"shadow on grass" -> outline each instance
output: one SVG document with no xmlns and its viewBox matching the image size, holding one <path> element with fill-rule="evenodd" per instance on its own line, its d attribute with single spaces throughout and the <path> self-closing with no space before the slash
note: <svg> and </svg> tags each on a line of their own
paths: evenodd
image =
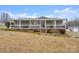
<svg viewBox="0 0 79 59">
<path fill-rule="evenodd" d="M 59 37 L 70 37 L 72 36 L 67 33 L 63 34 L 59 33 L 50 33 L 38 32 L 30 30 L 22 29 L 0 29 L 0 30 L 9 31 L 22 32 L 27 33 L 31 33 L 41 35 L 46 35 Z"/>
</svg>

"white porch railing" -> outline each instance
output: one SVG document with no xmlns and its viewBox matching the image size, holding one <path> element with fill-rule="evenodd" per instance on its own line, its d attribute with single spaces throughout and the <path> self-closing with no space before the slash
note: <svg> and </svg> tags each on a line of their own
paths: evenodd
<svg viewBox="0 0 79 59">
<path fill-rule="evenodd" d="M 11 28 L 19 28 L 24 29 L 22 28 L 27 29 L 39 29 L 41 26 L 41 29 L 65 29 L 65 25 L 55 25 L 57 26 L 53 25 L 47 25 L 43 27 L 40 25 L 30 25 L 32 26 L 28 25 L 20 25 L 22 26 L 18 25 L 11 25 Z"/>
</svg>

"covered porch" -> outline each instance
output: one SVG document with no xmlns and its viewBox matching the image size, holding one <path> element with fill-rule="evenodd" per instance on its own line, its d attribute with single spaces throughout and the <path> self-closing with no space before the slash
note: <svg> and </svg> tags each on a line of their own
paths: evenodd
<svg viewBox="0 0 79 59">
<path fill-rule="evenodd" d="M 14 20 L 10 21 L 10 29 L 65 29 L 66 27 L 62 20 L 47 20 L 43 19 L 45 20 Z"/>
</svg>

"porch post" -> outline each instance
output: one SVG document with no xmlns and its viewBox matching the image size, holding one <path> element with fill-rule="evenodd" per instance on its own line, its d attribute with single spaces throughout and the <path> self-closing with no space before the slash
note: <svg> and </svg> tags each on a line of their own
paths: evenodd
<svg viewBox="0 0 79 59">
<path fill-rule="evenodd" d="M 45 32 L 47 33 L 46 21 L 46 18 L 45 21 Z"/>
<path fill-rule="evenodd" d="M 20 24 L 20 30 L 21 28 L 21 20 L 19 20 Z"/>
<path fill-rule="evenodd" d="M 66 18 L 65 23 L 65 29 L 68 29 L 68 22 Z"/>
<path fill-rule="evenodd" d="M 40 34 L 41 32 L 41 18 L 40 20 Z"/>
<path fill-rule="evenodd" d="M 30 27 L 29 27 L 31 30 L 31 19 L 30 22 Z"/>
<path fill-rule="evenodd" d="M 10 22 L 10 27 L 9 27 L 11 30 L 11 19 Z"/>
<path fill-rule="evenodd" d="M 55 30 L 56 28 L 56 19 L 55 21 Z"/>
</svg>

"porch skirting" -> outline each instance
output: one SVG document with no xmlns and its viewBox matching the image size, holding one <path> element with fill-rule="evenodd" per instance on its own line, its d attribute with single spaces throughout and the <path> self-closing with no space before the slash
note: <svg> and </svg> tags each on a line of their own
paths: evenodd
<svg viewBox="0 0 79 59">
<path fill-rule="evenodd" d="M 66 32 L 66 30 L 64 29 L 46 29 L 48 30 L 44 29 L 39 30 L 41 29 L 7 29 L 12 31 L 16 31 L 29 32 L 34 32 L 47 33 L 56 33 L 65 34 Z"/>
</svg>

